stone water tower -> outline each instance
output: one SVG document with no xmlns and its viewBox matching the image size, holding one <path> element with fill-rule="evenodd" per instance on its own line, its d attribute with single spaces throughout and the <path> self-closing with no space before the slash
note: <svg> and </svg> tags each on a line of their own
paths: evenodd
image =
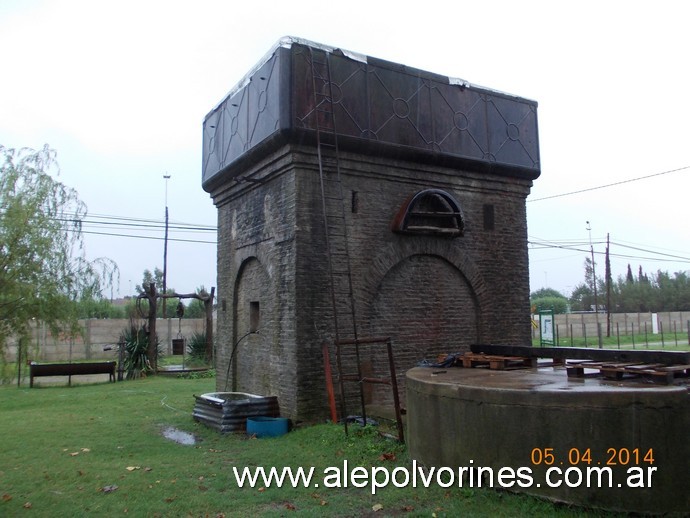
<svg viewBox="0 0 690 518">
<path fill-rule="evenodd" d="M 390 336 L 402 396 L 405 371 L 422 360 L 468 349 L 471 343 L 530 345 L 528 261 L 525 201 L 533 181 L 540 175 L 536 103 L 458 80 L 366 56 L 294 38 L 282 39 L 205 118 L 203 128 L 203 186 L 218 207 L 218 257 L 217 390 L 278 396 L 282 414 L 298 420 L 320 419 L 328 416 L 322 345 L 329 344 L 334 365 L 334 341 L 364 336 Z M 369 375 L 388 371 L 386 351 L 369 346 L 361 351 L 360 370 Z M 386 387 L 366 392 L 367 403 L 389 396 Z"/>
</svg>

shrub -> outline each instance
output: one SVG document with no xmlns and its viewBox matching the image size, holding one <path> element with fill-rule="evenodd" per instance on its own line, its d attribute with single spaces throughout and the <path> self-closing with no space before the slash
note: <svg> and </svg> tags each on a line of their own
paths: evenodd
<svg viewBox="0 0 690 518">
<path fill-rule="evenodd" d="M 121 333 L 120 340 L 124 342 L 125 356 L 123 369 L 126 374 L 126 379 L 135 379 L 144 376 L 152 370 L 147 354 L 149 343 L 149 337 L 143 326 L 138 330 L 133 323 Z M 159 358 L 163 355 L 159 347 L 157 353 Z"/>
<path fill-rule="evenodd" d="M 194 332 L 192 336 L 187 343 L 187 352 L 191 360 L 197 360 L 202 362 L 206 362 L 206 334 L 199 332 Z"/>
</svg>

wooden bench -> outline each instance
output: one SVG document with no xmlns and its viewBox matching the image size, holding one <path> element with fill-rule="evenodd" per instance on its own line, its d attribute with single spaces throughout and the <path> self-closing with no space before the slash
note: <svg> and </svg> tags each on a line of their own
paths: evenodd
<svg viewBox="0 0 690 518">
<path fill-rule="evenodd" d="M 109 374 L 109 381 L 115 382 L 116 361 L 104 361 L 100 362 L 70 363 L 55 363 L 43 364 L 32 362 L 30 364 L 30 387 L 33 387 L 35 377 L 58 376 L 68 376 L 68 385 L 71 386 L 71 376 L 76 375 L 103 374 Z"/>
</svg>

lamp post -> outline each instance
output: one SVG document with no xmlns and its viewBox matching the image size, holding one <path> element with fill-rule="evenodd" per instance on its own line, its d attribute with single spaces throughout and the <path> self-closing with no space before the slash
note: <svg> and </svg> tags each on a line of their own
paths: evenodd
<svg viewBox="0 0 690 518">
<path fill-rule="evenodd" d="M 168 195 L 168 181 L 171 177 L 171 175 L 164 175 L 163 177 L 165 181 L 165 230 L 164 245 L 163 268 L 163 295 L 167 294 L 167 258 L 168 236 L 168 224 L 169 224 L 167 195 Z M 163 297 L 162 304 L 163 319 L 166 317 L 166 299 Z"/>
</svg>

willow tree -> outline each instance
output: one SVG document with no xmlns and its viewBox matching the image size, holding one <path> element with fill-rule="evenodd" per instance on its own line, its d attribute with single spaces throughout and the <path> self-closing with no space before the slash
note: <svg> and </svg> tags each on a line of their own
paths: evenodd
<svg viewBox="0 0 690 518">
<path fill-rule="evenodd" d="M 86 260 L 81 223 L 88 210 L 75 191 L 56 180 L 59 172 L 55 151 L 46 146 L 39 150 L 23 149 L 16 150 L 0 146 L 0 349 L 3 359 L 9 337 L 17 338 L 20 344 L 26 343 L 32 320 L 45 322 L 53 332 L 78 333 L 76 301 L 81 299 L 101 297 L 105 287 L 117 274 L 117 266 L 108 259 Z"/>
</svg>

